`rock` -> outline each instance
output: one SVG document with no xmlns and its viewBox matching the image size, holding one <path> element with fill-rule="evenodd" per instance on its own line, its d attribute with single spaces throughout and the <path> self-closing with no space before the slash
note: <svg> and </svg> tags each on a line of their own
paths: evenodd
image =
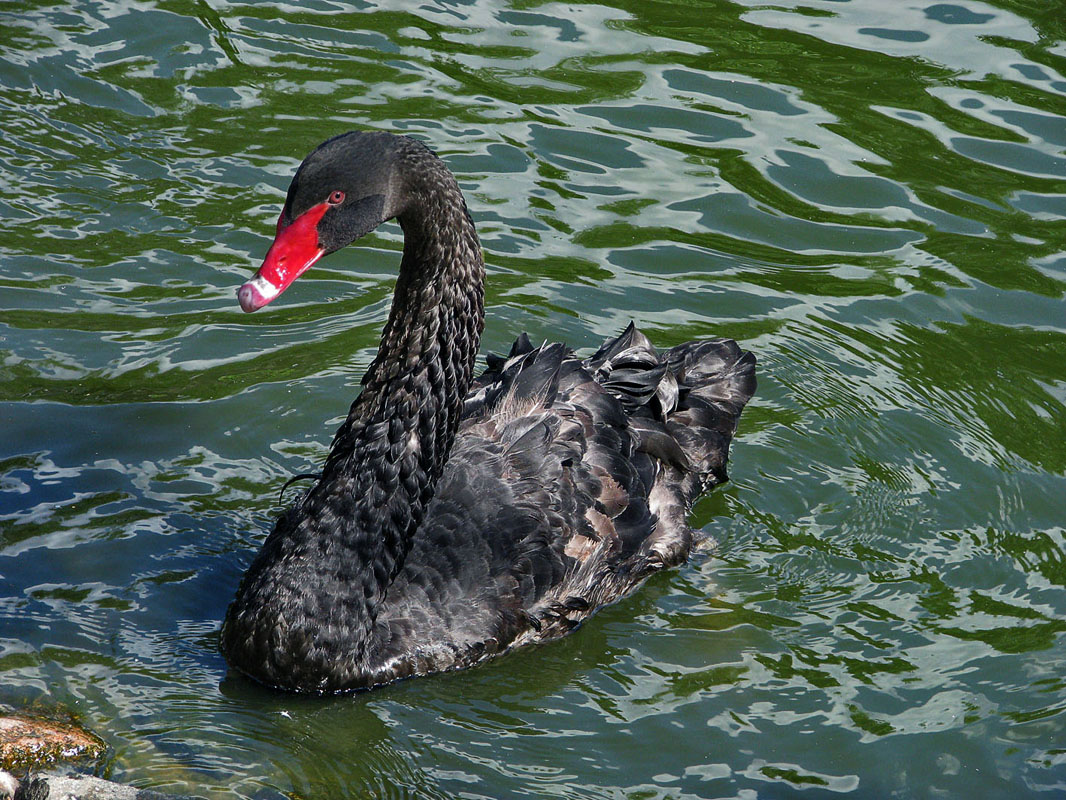
<svg viewBox="0 0 1066 800">
<path fill-rule="evenodd" d="M 35 717 L 22 713 L 0 713 L 0 800 L 182 800 L 176 796 L 116 783 L 89 775 L 58 770 L 40 772 L 41 767 L 63 762 L 77 761 L 84 762 L 99 760 L 108 749 L 101 739 L 79 725 L 72 716 Z M 28 775 L 20 783 L 9 771 Z"/>
<path fill-rule="evenodd" d="M 16 791 L 14 796 L 14 800 L 48 800 L 50 791 L 47 782 L 41 778 L 27 778 Z"/>
<path fill-rule="evenodd" d="M 148 790 L 141 790 L 131 786 L 116 783 L 87 775 L 76 775 L 66 776 L 51 774 L 44 776 L 35 776 L 36 780 L 45 780 L 48 787 L 47 800 L 176 800 L 175 796 L 163 794 Z"/>
<path fill-rule="evenodd" d="M 11 800 L 14 796 L 19 787 L 19 782 L 8 772 L 0 770 L 0 800 Z"/>
<path fill-rule="evenodd" d="M 4 798 L 4 787 L 14 783 L 13 800 L 193 800 L 193 798 L 185 798 L 136 788 L 128 785 L 120 784 L 87 775 L 54 773 L 43 773 L 30 776 L 19 785 L 10 774 L 0 771 L 0 798 Z M 5 783 L 5 777 L 10 779 L 10 783 Z"/>
<path fill-rule="evenodd" d="M 0 770 L 27 770 L 63 761 L 92 760 L 99 758 L 106 752 L 106 745 L 98 737 L 77 725 L 73 719 L 63 720 L 39 718 L 16 714 L 0 715 Z"/>
</svg>

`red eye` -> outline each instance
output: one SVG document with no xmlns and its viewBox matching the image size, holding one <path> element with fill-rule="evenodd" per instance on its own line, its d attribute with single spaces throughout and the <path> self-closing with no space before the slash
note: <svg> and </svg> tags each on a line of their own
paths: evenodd
<svg viewBox="0 0 1066 800">
<path fill-rule="evenodd" d="M 344 201 L 345 197 L 345 192 L 338 190 L 333 192 L 332 192 L 327 201 L 330 205 L 335 206 L 340 204 Z"/>
</svg>

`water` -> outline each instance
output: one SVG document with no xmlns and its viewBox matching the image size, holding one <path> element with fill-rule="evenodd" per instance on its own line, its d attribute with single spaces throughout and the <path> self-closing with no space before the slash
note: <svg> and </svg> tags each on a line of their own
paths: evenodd
<svg viewBox="0 0 1066 800">
<path fill-rule="evenodd" d="M 65 4 L 15 2 L 2 11 L 0 172 L 0 703 L 70 706 L 114 748 L 104 771 L 136 785 L 211 797 L 648 798 L 1059 796 L 1066 791 L 1066 223 L 1066 18 L 1059 3 L 681 2 L 622 0 L 596 5 L 522 2 L 236 4 L 100 0 Z M 387 309 L 401 238 L 394 224 L 319 265 L 269 310 L 243 316 L 233 294 L 265 252 L 292 169 L 323 138 L 354 127 L 413 132 L 440 153 L 459 176 L 484 242 L 490 277 L 484 349 L 502 350 L 518 332 L 591 348 L 633 319 L 663 347 L 704 335 L 731 335 L 760 356 L 760 386 L 732 451 L 732 484 L 697 504 L 693 520 L 721 545 L 602 612 L 571 638 L 466 672 L 411 681 L 366 695 L 319 701 L 272 694 L 229 676 L 217 650 L 217 628 L 241 573 L 270 524 L 285 477 L 316 466 L 370 359 Z"/>
</svg>

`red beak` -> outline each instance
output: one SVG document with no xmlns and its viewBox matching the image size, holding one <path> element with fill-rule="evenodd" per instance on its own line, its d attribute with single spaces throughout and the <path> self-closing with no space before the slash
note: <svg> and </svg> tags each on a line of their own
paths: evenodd
<svg viewBox="0 0 1066 800">
<path fill-rule="evenodd" d="M 324 255 L 324 249 L 319 245 L 317 225 L 330 206 L 326 203 L 321 203 L 307 210 L 287 226 L 282 227 L 280 218 L 276 237 L 266 256 L 263 264 L 252 279 L 241 286 L 237 292 L 240 305 L 245 312 L 252 312 L 268 304 L 283 292 L 295 280 Z"/>
</svg>

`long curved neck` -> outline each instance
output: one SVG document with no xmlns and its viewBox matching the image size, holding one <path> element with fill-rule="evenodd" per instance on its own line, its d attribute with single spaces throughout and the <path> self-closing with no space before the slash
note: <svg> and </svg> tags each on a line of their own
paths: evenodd
<svg viewBox="0 0 1066 800">
<path fill-rule="evenodd" d="M 425 201 L 417 205 L 417 210 L 399 218 L 405 233 L 405 245 L 390 314 L 384 327 L 378 352 L 362 381 L 364 387 L 337 434 L 320 485 L 358 472 L 366 476 L 368 493 L 358 505 L 377 510 L 381 501 L 394 508 L 401 498 L 411 500 L 412 528 L 419 524 L 422 510 L 414 499 L 432 497 L 432 487 L 440 475 L 458 427 L 460 411 L 470 385 L 484 320 L 484 265 L 478 240 L 459 190 L 451 180 L 453 192 L 438 186 L 431 209 Z M 372 487 L 383 487 L 387 496 L 378 499 Z M 389 517 L 374 513 L 372 519 L 381 522 Z"/>
<path fill-rule="evenodd" d="M 343 550 L 362 563 L 353 568 L 362 571 L 361 609 L 349 609 L 352 624 L 363 625 L 369 636 L 388 587 L 403 563 L 444 466 L 458 427 L 463 401 L 470 385 L 484 319 L 484 265 L 480 245 L 457 183 L 435 157 L 430 165 L 435 171 L 421 180 L 405 212 L 398 217 L 405 234 L 404 251 L 390 315 L 385 325 L 378 353 L 363 380 L 364 387 L 337 433 L 320 480 L 304 502 L 327 506 L 322 510 L 337 523 L 328 533 Z"/>
<path fill-rule="evenodd" d="M 391 313 L 384 327 L 380 348 L 363 381 L 364 387 L 336 435 L 319 481 L 278 522 L 246 573 L 222 629 L 221 645 L 231 664 L 271 686 L 335 691 L 367 685 L 375 680 L 375 660 L 389 640 L 388 628 L 378 620 L 390 586 L 404 563 L 455 438 L 464 399 L 470 384 L 484 318 L 484 266 L 480 245 L 457 183 L 441 162 L 419 143 L 399 137 L 391 142 L 395 180 L 386 187 L 387 194 L 399 186 L 397 215 L 406 237 Z"/>
</svg>

